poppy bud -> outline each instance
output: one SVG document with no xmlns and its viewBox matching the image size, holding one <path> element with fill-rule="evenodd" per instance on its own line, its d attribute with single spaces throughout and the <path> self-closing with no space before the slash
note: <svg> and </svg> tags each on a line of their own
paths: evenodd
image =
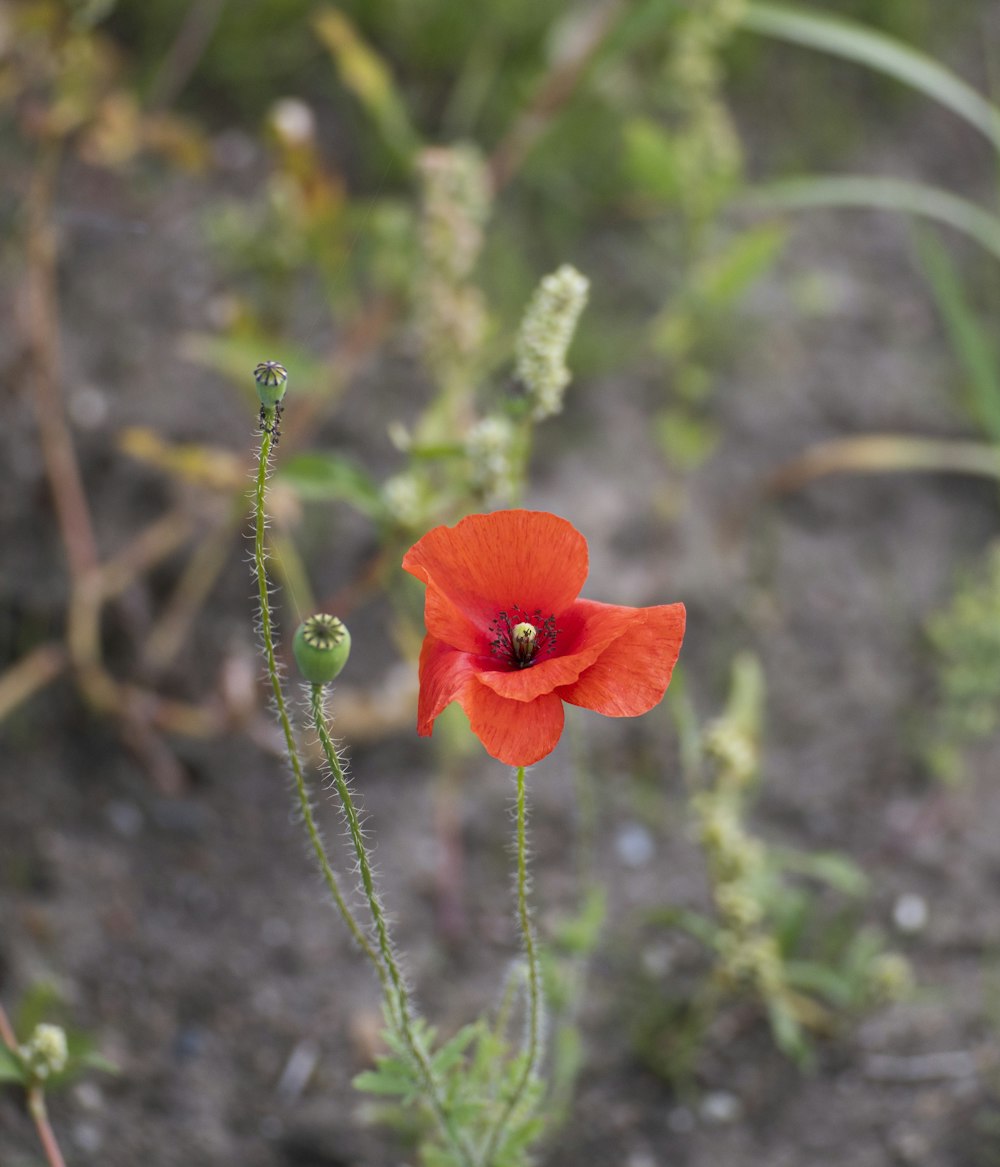
<svg viewBox="0 0 1000 1167">
<path fill-rule="evenodd" d="M 264 409 L 274 409 L 282 402 L 287 386 L 287 372 L 284 366 L 274 361 L 265 361 L 258 364 L 253 371 L 259 400 Z"/>
<path fill-rule="evenodd" d="M 304 678 L 314 685 L 321 685 L 333 680 L 342 670 L 346 664 L 350 653 L 351 639 L 348 629 L 338 618 L 327 613 L 319 613 L 308 618 L 300 625 L 293 638 L 293 650 L 297 665 Z"/>
</svg>

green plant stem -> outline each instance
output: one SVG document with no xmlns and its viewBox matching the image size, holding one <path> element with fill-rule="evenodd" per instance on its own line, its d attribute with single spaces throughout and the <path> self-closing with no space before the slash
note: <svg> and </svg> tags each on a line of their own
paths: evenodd
<svg viewBox="0 0 1000 1167">
<path fill-rule="evenodd" d="M 294 778 L 297 797 L 312 847 L 328 889 L 353 938 L 373 965 L 384 987 L 387 981 L 387 972 L 374 948 L 355 919 L 344 898 L 326 853 L 312 809 L 282 686 L 276 659 L 266 565 L 265 533 L 266 517 L 265 503 L 267 472 L 273 436 L 269 429 L 265 428 L 261 440 L 254 498 L 255 532 L 255 565 L 259 597 L 261 628 L 267 671 L 271 685 L 277 716 L 283 732 L 288 757 Z M 272 427 L 276 421 L 274 409 L 264 412 L 265 427 Z"/>
<path fill-rule="evenodd" d="M 34 1084 L 28 1088 L 27 1093 L 28 1108 L 37 1130 L 49 1167 L 66 1167 L 65 1162 L 48 1118 L 44 1093 L 40 1085 Z"/>
<path fill-rule="evenodd" d="M 536 1071 L 539 1057 L 541 1030 L 541 978 L 527 897 L 528 889 L 526 829 L 525 767 L 519 766 L 517 770 L 516 821 L 517 877 L 517 910 L 525 956 L 528 992 L 528 1007 L 527 1030 L 523 1052 L 524 1066 L 515 1088 L 487 1140 L 481 1162 L 483 1167 L 490 1167 L 503 1133 L 521 1101 Z"/>
<path fill-rule="evenodd" d="M 371 865 L 359 816 L 341 763 L 326 723 L 324 703 L 325 685 L 314 684 L 311 689 L 311 707 L 314 726 L 339 797 L 353 844 L 365 895 L 368 902 L 377 938 L 381 961 L 387 971 L 389 983 L 383 982 L 384 994 L 390 1007 L 390 1014 L 419 1070 L 430 1105 L 443 1136 L 466 1167 L 473 1167 L 474 1157 L 447 1114 L 441 1088 L 426 1051 L 414 1031 L 412 1007 L 405 981 L 393 948 L 384 911 L 375 888 Z"/>
</svg>

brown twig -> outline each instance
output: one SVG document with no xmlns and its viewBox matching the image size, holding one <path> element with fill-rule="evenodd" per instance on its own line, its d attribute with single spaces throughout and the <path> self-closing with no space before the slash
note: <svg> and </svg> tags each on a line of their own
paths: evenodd
<svg viewBox="0 0 1000 1167">
<path fill-rule="evenodd" d="M 50 642 L 38 646 L 0 676 L 0 723 L 15 709 L 36 692 L 44 688 L 65 671 L 70 659 L 64 645 L 54 642 Z"/>
<path fill-rule="evenodd" d="M 153 111 L 163 110 L 174 102 L 190 78 L 209 43 L 221 17 L 226 0 L 194 0 L 187 12 L 179 30 L 152 82 L 147 103 L 149 109 Z"/>
<path fill-rule="evenodd" d="M 573 54 L 555 66 L 545 77 L 528 106 L 519 116 L 495 149 L 489 162 L 495 193 L 504 188 L 553 119 L 571 98 L 624 7 L 622 0 L 609 0 L 590 14 L 587 28 Z"/>
<path fill-rule="evenodd" d="M 1000 449 L 996 444 L 973 441 L 925 438 L 899 434 L 864 434 L 817 443 L 773 472 L 764 484 L 765 493 L 772 496 L 795 492 L 813 480 L 832 474 L 919 472 L 951 473 L 1000 478 Z"/>
<path fill-rule="evenodd" d="M 30 382 L 44 463 L 72 579 L 77 580 L 99 562 L 90 512 L 60 390 L 59 330 L 56 285 L 56 242 L 51 220 L 52 193 L 59 160 L 58 148 L 51 145 L 39 164 L 33 179 L 28 203 L 23 323 L 30 366 Z"/>
<path fill-rule="evenodd" d="M 4 1007 L 0 1003 L 0 1038 L 9 1050 L 16 1052 L 18 1048 L 17 1038 Z"/>
<path fill-rule="evenodd" d="M 188 562 L 142 650 L 143 664 L 158 672 L 165 668 L 179 651 L 198 613 L 204 605 L 228 559 L 235 533 L 243 523 L 246 509 L 242 496 L 237 507 L 205 535 Z"/>
</svg>

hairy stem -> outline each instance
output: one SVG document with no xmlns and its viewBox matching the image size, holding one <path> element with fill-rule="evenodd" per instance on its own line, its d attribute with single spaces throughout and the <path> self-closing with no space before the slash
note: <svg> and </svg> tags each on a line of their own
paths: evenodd
<svg viewBox="0 0 1000 1167">
<path fill-rule="evenodd" d="M 487 1139 L 480 1162 L 483 1167 L 490 1167 L 497 1149 L 511 1119 L 521 1102 L 536 1072 L 539 1059 L 541 1040 L 541 993 L 540 972 L 528 901 L 526 821 L 525 768 L 520 765 L 517 770 L 516 821 L 517 885 L 517 910 L 525 957 L 528 994 L 528 1008 L 527 1027 L 523 1051 L 524 1065 L 515 1087 Z"/>
<path fill-rule="evenodd" d="M 328 859 L 312 809 L 283 690 L 276 658 L 266 564 L 267 560 L 264 535 L 266 518 L 265 503 L 267 472 L 272 440 L 270 429 L 275 423 L 275 410 L 265 410 L 265 427 L 261 440 L 254 498 L 255 534 L 254 558 L 258 588 L 261 628 L 267 671 L 271 686 L 277 716 L 283 732 L 288 758 L 293 773 L 297 798 L 312 848 L 329 891 L 354 940 L 372 963 L 385 990 L 388 984 L 388 974 L 378 954 L 354 917 L 342 894 L 337 878 Z"/>
<path fill-rule="evenodd" d="M 440 1086 L 426 1051 L 414 1032 L 412 1007 L 405 981 L 393 948 L 384 911 L 375 888 L 371 865 L 359 816 L 341 763 L 326 723 L 323 685 L 312 685 L 311 701 L 313 721 L 325 758 L 338 793 L 355 850 L 358 867 L 378 940 L 379 950 L 390 979 L 392 992 L 386 993 L 391 1015 L 421 1076 L 429 1103 L 442 1134 L 461 1162 L 469 1167 L 475 1162 L 472 1152 L 454 1126 L 447 1113 Z"/>
</svg>

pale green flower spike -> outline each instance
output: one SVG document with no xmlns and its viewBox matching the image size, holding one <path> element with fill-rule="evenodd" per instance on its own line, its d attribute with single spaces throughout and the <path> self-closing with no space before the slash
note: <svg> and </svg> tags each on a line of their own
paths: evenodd
<svg viewBox="0 0 1000 1167">
<path fill-rule="evenodd" d="M 564 392 L 572 377 L 564 361 L 589 292 L 589 280 L 570 265 L 564 265 L 543 279 L 532 298 L 523 318 L 516 346 L 516 375 L 526 388 L 531 402 L 533 419 L 537 421 L 561 412 Z"/>
<path fill-rule="evenodd" d="M 500 416 L 487 416 L 475 424 L 466 437 L 466 451 L 472 470 L 472 484 L 491 502 L 509 502 L 516 488 L 515 473 L 512 453 L 516 430 L 508 418 Z"/>
</svg>

